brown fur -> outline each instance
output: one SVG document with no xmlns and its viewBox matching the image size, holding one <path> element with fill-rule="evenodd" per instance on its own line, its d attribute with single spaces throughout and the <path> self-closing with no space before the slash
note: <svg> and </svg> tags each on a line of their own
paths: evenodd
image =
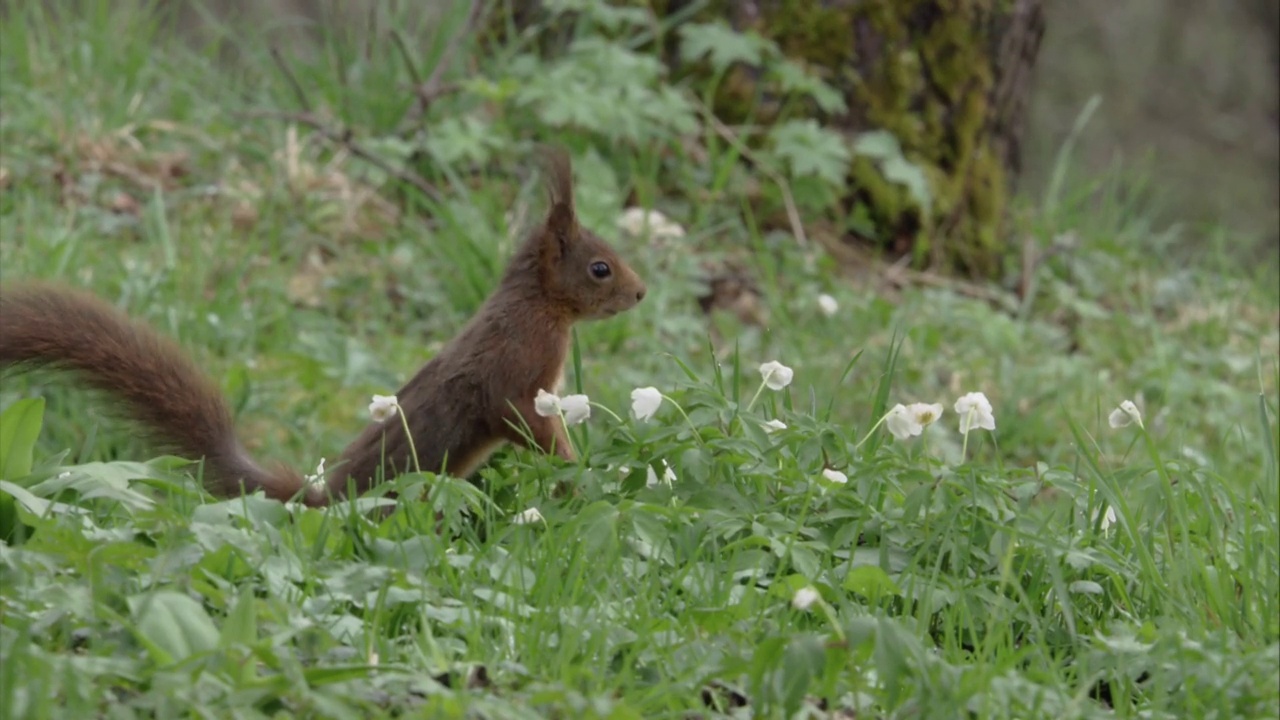
<svg viewBox="0 0 1280 720">
<path fill-rule="evenodd" d="M 498 287 L 464 329 L 397 392 L 423 470 L 470 476 L 504 441 L 530 446 L 518 429 L 528 427 L 536 449 L 574 459 L 561 421 L 536 415 L 532 405 L 539 389 L 557 392 L 575 321 L 607 317 L 634 307 L 645 295 L 644 283 L 603 240 L 578 224 L 573 203 L 571 166 L 564 152 L 552 151 L 546 156 L 551 202 L 546 219 L 515 252 Z M 187 457 L 202 458 L 211 491 L 223 495 L 260 490 L 278 501 L 297 497 L 315 507 L 344 496 L 350 480 L 359 494 L 378 481 L 415 468 L 400 417 L 369 424 L 329 470 L 324 487 L 305 488 L 300 474 L 286 467 L 264 467 L 252 460 L 235 435 L 231 414 L 219 390 L 174 343 L 87 293 L 40 282 L 0 285 L 0 368 L 53 367 L 75 372 L 86 384 L 119 400 L 126 411 L 159 443 Z M 613 272 L 605 280 L 594 277 L 590 269 L 596 262 L 606 262 Z"/>
</svg>

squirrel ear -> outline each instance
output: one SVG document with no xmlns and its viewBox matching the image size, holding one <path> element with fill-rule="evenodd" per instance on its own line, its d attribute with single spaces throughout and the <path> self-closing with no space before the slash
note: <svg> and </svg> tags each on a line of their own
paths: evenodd
<svg viewBox="0 0 1280 720">
<path fill-rule="evenodd" d="M 567 206 L 571 215 L 574 207 L 571 159 L 563 148 L 554 146 L 543 146 L 540 151 L 552 206 L 563 204 Z"/>
<path fill-rule="evenodd" d="M 546 249 L 556 251 L 560 257 L 565 255 L 577 234 L 577 220 L 571 206 L 556 202 L 550 209 L 545 225 L 544 242 L 549 245 Z"/>
<path fill-rule="evenodd" d="M 546 234 L 546 242 L 553 243 L 554 249 L 562 256 L 567 253 L 569 246 L 577 233 L 577 220 L 574 206 L 571 162 L 569 156 L 562 148 L 544 146 L 540 152 L 543 161 L 551 203 L 545 226 Z"/>
</svg>

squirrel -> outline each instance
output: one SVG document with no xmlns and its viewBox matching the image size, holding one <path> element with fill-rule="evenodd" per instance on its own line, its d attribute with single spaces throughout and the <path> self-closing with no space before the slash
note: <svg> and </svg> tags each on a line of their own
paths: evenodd
<svg viewBox="0 0 1280 720">
<path fill-rule="evenodd" d="M 39 281 L 9 282 L 0 287 L 0 370 L 48 367 L 72 372 L 85 384 L 114 398 L 155 444 L 194 460 L 203 458 L 205 483 L 211 493 L 225 497 L 262 490 L 268 498 L 319 507 L 346 496 L 350 483 L 360 495 L 377 482 L 416 469 L 468 478 L 506 441 L 573 461 L 575 456 L 560 418 L 538 416 L 533 405 L 540 388 L 558 394 L 574 322 L 609 317 L 635 307 L 647 294 L 644 282 L 603 239 L 579 224 L 574 205 L 571 162 L 562 148 L 543 151 L 551 204 L 542 223 L 531 230 L 511 258 L 498 285 L 467 325 L 395 393 L 403 417 L 371 422 L 326 473 L 323 483 L 309 484 L 300 473 L 282 465 L 263 465 L 253 459 L 235 434 L 231 411 L 220 390 L 174 342 L 86 292 Z"/>
</svg>

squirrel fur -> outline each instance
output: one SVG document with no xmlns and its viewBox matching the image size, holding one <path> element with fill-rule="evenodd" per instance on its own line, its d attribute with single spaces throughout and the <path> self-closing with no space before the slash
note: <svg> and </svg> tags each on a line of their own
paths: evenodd
<svg viewBox="0 0 1280 720">
<path fill-rule="evenodd" d="M 422 470 L 468 477 L 503 443 L 510 442 L 572 460 L 573 453 L 560 419 L 538 416 L 533 405 L 539 388 L 558 393 L 574 322 L 609 317 L 634 307 L 646 294 L 644 283 L 604 240 L 580 225 L 575 212 L 570 161 L 562 149 L 545 152 L 550 204 L 545 220 L 530 232 L 509 263 L 498 286 L 466 326 L 396 393 Z M 109 396 L 159 445 L 189 459 L 203 459 L 208 490 L 223 496 L 260 490 L 273 499 L 322 506 L 346 495 L 350 482 L 358 495 L 379 481 L 416 468 L 400 417 L 370 423 L 328 470 L 323 485 L 309 485 L 297 471 L 281 465 L 264 465 L 253 459 L 236 436 L 231 412 L 220 390 L 177 344 L 86 292 L 37 280 L 0 284 L 0 370 L 46 368 L 70 371 L 84 384 Z"/>
</svg>

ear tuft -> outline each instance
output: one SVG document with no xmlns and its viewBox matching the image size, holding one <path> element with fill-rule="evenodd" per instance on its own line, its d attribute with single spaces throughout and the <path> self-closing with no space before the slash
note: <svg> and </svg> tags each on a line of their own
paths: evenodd
<svg viewBox="0 0 1280 720">
<path fill-rule="evenodd" d="M 541 157 L 552 206 L 563 205 L 567 206 L 569 213 L 573 215 L 574 205 L 571 158 L 561 146 L 541 146 L 539 153 Z"/>
<path fill-rule="evenodd" d="M 562 256 L 567 253 L 569 246 L 577 232 L 577 221 L 574 205 L 571 161 L 569 156 L 563 148 L 556 146 L 542 146 L 539 150 L 544 169 L 545 177 L 550 197 L 550 205 L 544 230 L 549 240 L 554 240 L 554 249 Z"/>
</svg>

